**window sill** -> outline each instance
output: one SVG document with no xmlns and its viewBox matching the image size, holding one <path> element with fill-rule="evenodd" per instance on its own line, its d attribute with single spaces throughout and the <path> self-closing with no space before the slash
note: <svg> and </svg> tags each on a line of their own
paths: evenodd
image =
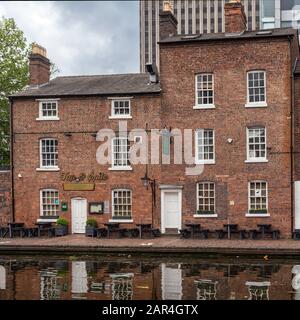
<svg viewBox="0 0 300 320">
<path fill-rule="evenodd" d="M 56 172 L 60 171 L 60 168 L 56 167 L 57 168 L 36 168 L 36 171 L 41 172 Z"/>
<path fill-rule="evenodd" d="M 47 117 L 43 118 L 36 118 L 36 121 L 58 121 L 61 119 L 57 117 L 53 117 L 45 118 Z"/>
<path fill-rule="evenodd" d="M 50 223 L 53 222 L 54 223 L 59 219 L 55 217 L 56 218 L 50 219 L 52 218 L 45 219 L 41 218 L 43 219 L 37 219 L 38 224 L 40 222 Z"/>
<path fill-rule="evenodd" d="M 245 216 L 249 218 L 259 218 L 257 217 L 265 218 L 270 217 L 270 214 L 266 213 L 268 214 L 262 214 L 254 213 L 256 214 L 252 213 L 254 214 L 249 213 L 245 213 L 247 214 Z"/>
<path fill-rule="evenodd" d="M 214 106 L 216 105 L 210 104 L 206 105 L 199 105 L 193 106 L 193 109 L 196 110 L 201 109 L 199 110 L 204 109 L 213 109 L 217 108 Z"/>
<path fill-rule="evenodd" d="M 268 107 L 268 104 L 265 102 L 262 102 L 258 103 L 246 103 L 245 106 L 247 108 L 261 108 Z"/>
<path fill-rule="evenodd" d="M 206 165 L 204 164 L 209 165 L 214 165 L 216 163 L 215 160 L 211 160 L 205 161 L 206 160 L 202 161 L 196 161 L 195 164 L 198 165 Z"/>
<path fill-rule="evenodd" d="M 219 216 L 216 214 L 207 214 L 205 215 L 206 214 L 201 215 L 203 214 L 198 215 L 200 214 L 196 214 L 192 217 L 199 218 L 216 218 Z"/>
<path fill-rule="evenodd" d="M 124 119 L 132 119 L 132 116 L 128 115 L 129 116 L 123 115 L 125 116 L 109 116 L 109 119 L 113 120 Z"/>
<path fill-rule="evenodd" d="M 133 219 L 129 220 L 124 220 L 126 219 L 122 220 L 124 219 L 110 219 L 109 222 L 122 223 L 133 223 Z"/>
<path fill-rule="evenodd" d="M 262 160 L 256 159 L 258 160 L 245 160 L 245 163 L 267 163 L 270 162 L 266 159 Z"/>
<path fill-rule="evenodd" d="M 112 171 L 131 171 L 133 170 L 132 167 L 128 166 L 123 166 L 125 167 L 111 167 L 107 170 Z"/>
</svg>

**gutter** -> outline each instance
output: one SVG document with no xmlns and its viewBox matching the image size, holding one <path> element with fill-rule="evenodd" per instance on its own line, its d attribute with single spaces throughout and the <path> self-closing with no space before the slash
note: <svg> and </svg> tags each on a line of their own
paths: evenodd
<svg viewBox="0 0 300 320">
<path fill-rule="evenodd" d="M 15 206 L 14 187 L 14 149 L 13 151 L 14 146 L 14 142 L 13 125 L 13 100 L 10 96 L 9 98 L 10 104 L 10 157 L 11 177 L 11 213 L 12 221 L 10 222 L 15 222 Z"/>
</svg>

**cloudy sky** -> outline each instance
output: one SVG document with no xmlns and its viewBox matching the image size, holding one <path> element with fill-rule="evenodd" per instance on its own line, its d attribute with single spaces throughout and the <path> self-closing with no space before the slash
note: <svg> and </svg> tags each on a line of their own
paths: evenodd
<svg viewBox="0 0 300 320">
<path fill-rule="evenodd" d="M 137 1 L 44 1 L 28 2 L 6 1 L 0 1 L 0 16 L 14 18 L 19 28 L 23 30 L 29 43 L 34 41 L 47 48 L 48 57 L 60 68 L 60 75 L 98 74 L 139 72 L 139 14 Z"/>
</svg>

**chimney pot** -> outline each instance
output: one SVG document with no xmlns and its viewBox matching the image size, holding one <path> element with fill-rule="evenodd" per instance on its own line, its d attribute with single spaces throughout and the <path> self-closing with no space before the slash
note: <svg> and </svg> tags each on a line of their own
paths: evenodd
<svg viewBox="0 0 300 320">
<path fill-rule="evenodd" d="M 225 29 L 226 33 L 241 33 L 247 30 L 247 21 L 244 9 L 244 7 L 240 0 L 231 0 L 227 3 L 225 3 L 225 9 L 224 7 L 225 15 Z"/>
<path fill-rule="evenodd" d="M 49 59 L 47 57 L 47 52 L 45 48 L 35 43 L 32 45 L 32 49 L 31 52 L 29 56 L 29 85 L 41 85 L 49 82 L 50 80 L 50 71 L 51 63 Z"/>
<path fill-rule="evenodd" d="M 163 11 L 168 11 L 173 12 L 172 3 L 171 5 L 170 1 L 164 1 L 163 6 Z"/>
</svg>

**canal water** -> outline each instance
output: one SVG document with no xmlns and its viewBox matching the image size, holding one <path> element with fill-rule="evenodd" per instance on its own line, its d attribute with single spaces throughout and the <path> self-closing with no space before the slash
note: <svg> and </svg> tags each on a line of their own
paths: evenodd
<svg viewBox="0 0 300 320">
<path fill-rule="evenodd" d="M 300 260 L 281 260 L 251 259 L 247 260 L 237 257 L 228 259 L 200 258 L 190 256 L 182 257 L 145 256 L 133 257 L 125 255 L 117 256 L 68 256 L 64 257 L 46 256 L 0 256 L 0 300 L 129 300 L 183 300 L 187 299 L 202 300 L 300 300 Z"/>
</svg>

